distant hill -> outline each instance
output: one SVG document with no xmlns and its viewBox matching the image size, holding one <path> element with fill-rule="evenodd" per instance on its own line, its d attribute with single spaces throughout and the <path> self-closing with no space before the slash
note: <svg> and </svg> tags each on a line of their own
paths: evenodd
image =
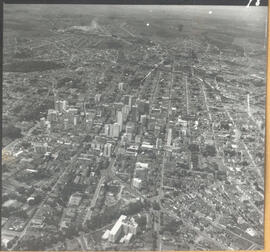
<svg viewBox="0 0 270 252">
<path fill-rule="evenodd" d="M 52 61 L 38 61 L 32 60 L 30 61 L 19 61 L 11 63 L 4 64 L 3 67 L 3 71 L 6 72 L 27 72 L 44 71 L 54 69 L 64 68 L 64 64 L 62 64 Z"/>
</svg>

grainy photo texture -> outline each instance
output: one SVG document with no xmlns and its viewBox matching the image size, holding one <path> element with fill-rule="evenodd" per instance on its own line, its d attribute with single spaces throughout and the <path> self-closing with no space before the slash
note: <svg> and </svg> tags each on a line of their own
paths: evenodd
<svg viewBox="0 0 270 252">
<path fill-rule="evenodd" d="M 267 7 L 257 6 L 183 6 L 73 5 L 14 5 L 4 4 L 3 52 L 2 175 L 1 250 L 186 250 L 255 250 L 264 248 L 264 154 L 266 79 Z"/>
</svg>

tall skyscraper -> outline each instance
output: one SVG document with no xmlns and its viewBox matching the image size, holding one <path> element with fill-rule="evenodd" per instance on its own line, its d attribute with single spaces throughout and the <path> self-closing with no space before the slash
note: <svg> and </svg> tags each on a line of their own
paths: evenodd
<svg viewBox="0 0 270 252">
<path fill-rule="evenodd" d="M 101 94 L 96 94 L 95 97 L 95 103 L 99 103 L 101 99 Z"/>
<path fill-rule="evenodd" d="M 125 144 L 128 143 L 128 135 L 127 137 L 126 133 L 124 133 L 121 138 L 121 145 L 123 146 L 127 145 Z"/>
<path fill-rule="evenodd" d="M 110 124 L 105 124 L 104 128 L 105 128 L 104 134 L 107 136 L 110 136 Z"/>
<path fill-rule="evenodd" d="M 79 114 L 78 113 L 78 109 L 76 108 L 69 108 L 67 111 L 67 115 L 69 120 L 71 123 L 75 121 L 74 120 L 75 115 Z"/>
<path fill-rule="evenodd" d="M 134 97 L 131 95 L 125 95 L 124 98 L 124 103 L 126 106 L 127 104 L 129 108 L 133 107 L 131 106 L 134 105 L 135 101 L 135 97 Z"/>
<path fill-rule="evenodd" d="M 134 123 L 130 122 L 129 121 L 126 125 L 126 133 L 128 133 L 133 134 L 135 130 L 135 127 Z"/>
<path fill-rule="evenodd" d="M 65 130 L 68 129 L 68 123 L 69 121 L 66 117 L 64 120 L 64 128 Z"/>
<path fill-rule="evenodd" d="M 167 146 L 171 146 L 172 138 L 172 128 L 170 128 L 168 129 L 167 142 Z"/>
<path fill-rule="evenodd" d="M 46 125 L 46 121 L 45 117 L 41 117 L 43 118 L 40 118 L 40 125 L 41 127 L 45 127 Z"/>
<path fill-rule="evenodd" d="M 129 101 L 130 97 L 129 95 L 124 95 L 123 99 L 124 97 L 124 103 L 125 105 L 129 105 Z"/>
<path fill-rule="evenodd" d="M 123 121 L 126 121 L 129 113 L 130 112 L 130 108 L 129 105 L 124 105 L 122 108 Z"/>
<path fill-rule="evenodd" d="M 111 157 L 112 145 L 111 143 L 106 143 L 104 146 L 104 156 L 107 157 Z"/>
<path fill-rule="evenodd" d="M 53 84 L 53 88 L 54 100 L 54 109 L 57 110 L 57 109 L 58 103 L 57 105 L 58 97 L 58 91 L 55 87 L 55 84 Z"/>
<path fill-rule="evenodd" d="M 113 126 L 113 137 L 114 137 L 118 138 L 120 134 L 120 125 L 118 123 L 114 123 Z"/>
<path fill-rule="evenodd" d="M 138 114 L 138 110 L 137 105 L 133 105 L 131 109 L 131 121 L 136 122 L 137 122 Z"/>
<path fill-rule="evenodd" d="M 55 102 L 55 110 L 60 111 L 60 102 L 61 101 L 57 100 Z"/>
<path fill-rule="evenodd" d="M 147 118 L 148 120 L 147 115 L 141 115 L 140 120 L 140 121 L 143 126 L 147 126 Z"/>
<path fill-rule="evenodd" d="M 79 115 L 74 115 L 73 122 L 75 127 L 76 125 L 77 127 L 79 117 L 77 116 Z"/>
<path fill-rule="evenodd" d="M 47 120 L 51 122 L 53 121 L 57 121 L 58 117 L 58 113 L 59 114 L 57 110 L 51 109 L 48 110 Z"/>
<path fill-rule="evenodd" d="M 113 131 L 114 129 L 113 124 L 110 124 L 110 131 L 109 136 L 112 137 L 113 137 Z"/>
<path fill-rule="evenodd" d="M 86 128 L 87 131 L 91 130 L 92 125 L 92 121 L 90 120 L 86 120 L 85 122 L 86 126 L 85 124 Z"/>
<path fill-rule="evenodd" d="M 123 125 L 123 115 L 122 111 L 117 111 L 117 123 L 118 123 L 120 127 L 120 131 L 122 131 Z"/>
<path fill-rule="evenodd" d="M 118 83 L 118 89 L 122 91 L 124 90 L 124 86 L 125 86 L 123 82 L 119 82 L 121 83 Z"/>
<path fill-rule="evenodd" d="M 51 132 L 51 123 L 48 121 L 46 121 L 46 131 L 49 135 Z"/>
<path fill-rule="evenodd" d="M 134 104 L 135 106 L 136 99 L 137 98 L 131 95 L 130 98 L 129 103 L 130 109 Z"/>
<path fill-rule="evenodd" d="M 86 112 L 85 115 L 86 120 L 93 120 L 95 117 L 96 113 L 92 111 L 88 112 Z"/>
<path fill-rule="evenodd" d="M 68 102 L 65 100 L 61 101 L 60 102 L 60 110 L 61 112 L 66 111 L 68 106 Z"/>
<path fill-rule="evenodd" d="M 160 149 L 160 148 L 162 145 L 162 139 L 158 138 L 157 137 L 156 144 L 156 148 L 159 149 Z"/>
</svg>

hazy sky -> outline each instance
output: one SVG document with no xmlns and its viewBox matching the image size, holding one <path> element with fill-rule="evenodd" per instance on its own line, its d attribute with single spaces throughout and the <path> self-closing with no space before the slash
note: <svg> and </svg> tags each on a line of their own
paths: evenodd
<svg viewBox="0 0 270 252">
<path fill-rule="evenodd" d="M 169 24 L 171 20 L 177 21 L 190 20 L 189 24 L 193 23 L 200 27 L 200 25 L 213 25 L 213 27 L 218 24 L 224 26 L 224 29 L 234 29 L 237 25 L 258 32 L 264 36 L 267 23 L 267 7 L 251 7 L 247 8 L 246 6 L 208 6 L 164 5 L 77 5 L 47 5 L 49 4 L 37 5 L 12 5 L 4 4 L 4 23 L 5 21 L 5 17 L 10 21 L 15 21 L 16 19 L 20 22 L 26 21 L 34 17 L 35 19 L 43 16 L 49 19 L 52 18 L 72 18 L 72 16 L 78 16 L 82 15 L 90 19 L 105 17 L 116 17 L 123 18 L 131 22 L 134 20 L 142 20 L 162 24 L 166 23 Z"/>
<path fill-rule="evenodd" d="M 19 10 L 38 12 L 55 13 L 87 14 L 89 13 L 94 14 L 109 14 L 126 15 L 141 14 L 145 15 L 150 16 L 158 14 L 165 13 L 173 15 L 184 13 L 192 15 L 208 15 L 217 18 L 217 16 L 224 17 L 229 17 L 236 16 L 241 19 L 261 17 L 265 17 L 267 14 L 267 7 L 250 7 L 248 8 L 244 6 L 205 6 L 167 5 L 168 6 L 162 5 L 77 5 L 50 5 L 46 4 L 40 5 L 41 4 L 31 5 L 12 5 L 4 4 L 4 11 Z"/>
</svg>

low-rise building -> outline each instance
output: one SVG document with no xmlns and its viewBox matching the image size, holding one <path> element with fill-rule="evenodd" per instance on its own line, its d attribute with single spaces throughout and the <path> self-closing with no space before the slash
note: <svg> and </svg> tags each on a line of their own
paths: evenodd
<svg viewBox="0 0 270 252">
<path fill-rule="evenodd" d="M 139 178 L 133 178 L 132 183 L 135 188 L 140 189 L 142 185 L 142 180 Z"/>
</svg>

